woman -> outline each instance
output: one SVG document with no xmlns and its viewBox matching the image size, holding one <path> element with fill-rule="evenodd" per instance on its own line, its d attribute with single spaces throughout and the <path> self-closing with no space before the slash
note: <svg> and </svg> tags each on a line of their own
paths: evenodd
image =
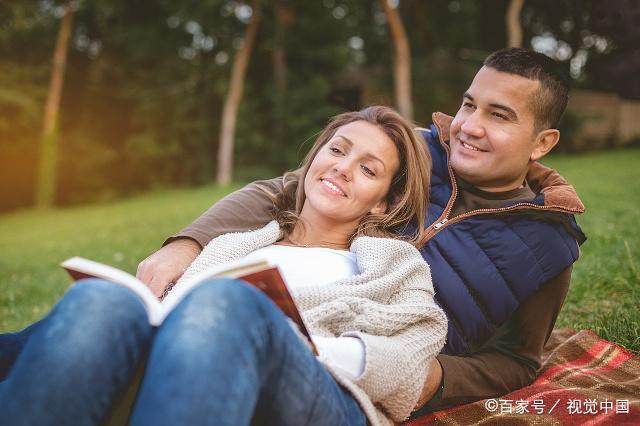
<svg viewBox="0 0 640 426">
<path fill-rule="evenodd" d="M 422 142 L 418 140 L 409 123 L 388 107 L 371 107 L 359 112 L 342 114 L 334 118 L 320 136 L 306 158 L 299 177 L 273 202 L 276 220 L 262 229 L 250 232 L 224 235 L 212 241 L 186 272 L 183 279 L 216 264 L 248 256 L 265 258 L 280 266 L 320 352 L 316 358 L 283 315 L 263 294 L 246 284 L 229 280 L 218 280 L 204 284 L 185 298 L 155 333 L 131 421 L 135 424 L 250 424 L 387 424 L 405 419 L 417 402 L 430 360 L 441 350 L 446 332 L 446 318 L 434 302 L 430 274 L 415 246 L 422 240 L 430 162 Z M 408 241 L 400 241 L 393 230 L 410 224 L 415 231 Z M 112 398 L 111 392 L 101 400 Z"/>
</svg>

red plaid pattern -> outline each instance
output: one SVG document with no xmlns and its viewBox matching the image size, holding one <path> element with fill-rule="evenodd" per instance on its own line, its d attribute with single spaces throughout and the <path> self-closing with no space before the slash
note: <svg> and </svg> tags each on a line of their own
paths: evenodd
<svg viewBox="0 0 640 426">
<path fill-rule="evenodd" d="M 405 426 L 418 426 L 430 424 L 463 425 L 481 424 L 486 425 L 529 425 L 640 425 L 640 358 L 617 345 L 600 338 L 590 330 L 584 330 L 577 333 L 568 329 L 554 330 L 545 348 L 542 367 L 538 377 L 531 385 L 498 398 L 485 400 L 447 409 L 406 422 Z"/>
</svg>

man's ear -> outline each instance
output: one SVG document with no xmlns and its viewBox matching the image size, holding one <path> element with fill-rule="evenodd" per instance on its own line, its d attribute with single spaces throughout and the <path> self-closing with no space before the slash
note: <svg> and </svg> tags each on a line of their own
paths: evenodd
<svg viewBox="0 0 640 426">
<path fill-rule="evenodd" d="M 547 129 L 542 131 L 537 135 L 535 145 L 530 157 L 530 161 L 536 161 L 543 157 L 551 151 L 556 145 L 559 141 L 560 137 L 560 131 L 556 129 Z"/>
</svg>

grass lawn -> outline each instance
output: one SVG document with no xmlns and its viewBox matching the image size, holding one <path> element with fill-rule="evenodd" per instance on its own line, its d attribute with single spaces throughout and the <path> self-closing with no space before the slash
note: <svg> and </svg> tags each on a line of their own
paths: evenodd
<svg viewBox="0 0 640 426">
<path fill-rule="evenodd" d="M 550 157 L 544 163 L 560 171 L 575 187 L 586 207 L 586 213 L 577 219 L 589 239 L 581 247 L 581 257 L 574 267 L 571 289 L 555 326 L 569 326 L 576 329 L 590 328 L 602 337 L 622 345 L 640 355 L 640 184 L 640 147 L 580 155 Z"/>
<path fill-rule="evenodd" d="M 212 203 L 230 191 L 208 186 L 195 189 L 162 191 L 116 202 L 60 209 L 48 212 L 24 211 L 0 215 L 0 332 L 19 329 L 43 316 L 62 295 L 71 282 L 65 271 L 58 266 L 61 261 L 72 256 L 78 255 L 109 264 L 135 274 L 138 262 L 158 248 L 167 236 L 177 232 L 208 208 Z"/>
<path fill-rule="evenodd" d="M 160 246 L 165 237 L 179 230 L 228 191 L 209 186 L 196 189 L 164 191 L 113 203 L 61 209 L 48 212 L 24 211 L 0 215 L 0 332 L 17 330 L 43 316 L 69 286 L 69 279 L 58 264 L 68 257 L 79 255 L 114 265 L 133 273 L 139 261 Z M 579 155 L 556 155 L 544 162 L 559 170 L 577 189 L 587 209 L 587 213 L 578 219 L 589 239 L 582 247 L 582 256 L 575 266 L 571 290 L 556 325 L 570 326 L 576 329 L 590 328 L 603 337 L 640 353 L 640 261 L 640 184 L 640 148 Z"/>
</svg>

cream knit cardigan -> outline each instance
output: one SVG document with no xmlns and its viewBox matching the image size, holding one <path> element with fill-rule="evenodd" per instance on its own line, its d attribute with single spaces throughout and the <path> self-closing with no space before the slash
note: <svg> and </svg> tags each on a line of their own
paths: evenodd
<svg viewBox="0 0 640 426">
<path fill-rule="evenodd" d="M 365 366 L 362 374 L 355 380 L 349 380 L 320 355 L 319 359 L 339 383 L 349 390 L 358 402 L 372 425 L 386 425 L 405 420 L 410 414 L 418 400 L 426 378 L 429 364 L 444 346 L 447 329 L 447 318 L 433 299 L 434 291 L 428 266 L 418 251 L 410 243 L 388 238 L 360 237 L 355 239 L 350 249 L 356 256 L 360 274 L 322 286 L 305 286 L 291 292 L 311 334 L 328 337 L 351 336 L 361 339 L 365 348 Z M 264 228 L 249 232 L 225 234 L 212 240 L 190 266 L 180 280 L 185 280 L 214 265 L 242 258 L 254 250 L 272 244 L 282 237 L 278 222 L 272 221 Z"/>
</svg>

